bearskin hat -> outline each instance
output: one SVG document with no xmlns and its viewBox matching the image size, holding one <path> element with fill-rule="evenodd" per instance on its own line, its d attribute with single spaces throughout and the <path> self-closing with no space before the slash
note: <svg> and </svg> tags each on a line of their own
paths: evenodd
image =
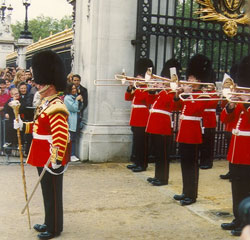
<svg viewBox="0 0 250 240">
<path fill-rule="evenodd" d="M 152 67 L 153 69 L 154 65 L 153 67 L 153 63 L 150 59 L 146 58 L 141 58 L 143 59 L 139 59 L 136 64 L 135 76 L 136 76 L 140 75 L 144 77 L 145 74 L 148 68 Z"/>
<path fill-rule="evenodd" d="M 241 61 L 238 66 L 237 75 L 237 81 L 236 81 L 238 86 L 243 87 L 250 87 L 250 56 L 245 56 Z"/>
<path fill-rule="evenodd" d="M 237 79 L 238 64 L 236 63 L 232 65 L 230 69 L 230 76 L 235 82 Z"/>
<path fill-rule="evenodd" d="M 170 74 L 170 68 L 174 67 L 176 68 L 176 72 L 178 76 L 179 76 L 181 69 L 181 65 L 176 59 L 172 58 L 167 61 L 165 63 L 161 72 L 161 76 L 164 77 L 170 78 L 171 77 Z"/>
<path fill-rule="evenodd" d="M 187 78 L 192 75 L 194 77 L 202 82 L 212 82 L 212 67 L 211 62 L 206 56 L 199 54 L 197 54 L 191 58 L 188 64 L 186 75 Z"/>
<path fill-rule="evenodd" d="M 64 65 L 62 60 L 59 56 L 59 55 L 54 52 L 50 50 L 47 50 L 36 53 L 32 58 L 32 66 L 34 79 L 35 83 L 42 85 L 54 85 L 57 91 L 64 91 L 66 87 L 67 83 L 67 80 Z"/>
</svg>

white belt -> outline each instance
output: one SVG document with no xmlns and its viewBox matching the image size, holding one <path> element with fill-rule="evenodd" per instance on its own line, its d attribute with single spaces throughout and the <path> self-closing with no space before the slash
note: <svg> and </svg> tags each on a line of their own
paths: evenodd
<svg viewBox="0 0 250 240">
<path fill-rule="evenodd" d="M 180 117 L 181 120 L 190 120 L 199 121 L 203 118 L 201 117 L 187 116 L 186 116 L 182 114 Z"/>
<path fill-rule="evenodd" d="M 172 113 L 169 112 L 164 110 L 156 109 L 150 109 L 150 113 L 155 113 L 153 112 L 164 114 L 170 116 L 172 116 Z"/>
<path fill-rule="evenodd" d="M 138 105 L 132 104 L 132 108 L 147 108 L 147 106 L 143 105 Z"/>
<path fill-rule="evenodd" d="M 33 132 L 33 139 L 45 140 L 52 141 L 52 135 L 41 135 Z"/>
<path fill-rule="evenodd" d="M 232 130 L 232 134 L 233 134 L 237 136 L 250 136 L 250 131 L 242 131 L 238 129 L 234 129 Z"/>
<path fill-rule="evenodd" d="M 204 112 L 216 112 L 216 109 L 205 109 Z"/>
</svg>

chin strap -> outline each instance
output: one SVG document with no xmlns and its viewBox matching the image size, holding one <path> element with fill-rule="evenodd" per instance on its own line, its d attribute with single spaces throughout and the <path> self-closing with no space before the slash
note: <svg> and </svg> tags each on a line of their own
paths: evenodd
<svg viewBox="0 0 250 240">
<path fill-rule="evenodd" d="M 42 89 L 38 91 L 39 93 L 40 94 L 45 92 L 50 86 L 51 85 L 45 85 Z"/>
</svg>

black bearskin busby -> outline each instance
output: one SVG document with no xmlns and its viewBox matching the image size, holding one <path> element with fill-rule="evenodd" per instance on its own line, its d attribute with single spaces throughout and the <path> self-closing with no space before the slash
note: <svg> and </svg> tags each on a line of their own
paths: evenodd
<svg viewBox="0 0 250 240">
<path fill-rule="evenodd" d="M 42 85 L 54 85 L 57 91 L 63 91 L 66 89 L 67 81 L 65 70 L 65 68 L 62 60 L 57 53 L 54 52 L 50 50 L 46 50 L 36 53 L 32 58 L 32 63 L 33 75 L 35 83 Z"/>
<path fill-rule="evenodd" d="M 181 65 L 176 59 L 172 58 L 167 61 L 165 63 L 161 72 L 161 76 L 164 77 L 168 78 L 172 77 L 170 75 L 170 68 L 171 68 L 175 67 L 176 69 L 177 76 L 179 76 L 181 69 Z"/>
<path fill-rule="evenodd" d="M 241 87 L 250 87 L 250 56 L 245 56 L 241 61 L 238 66 L 237 75 L 237 79 L 236 81 L 238 86 Z"/>
<path fill-rule="evenodd" d="M 144 77 L 146 72 L 148 68 L 152 67 L 152 68 L 154 67 L 153 64 L 152 60 L 151 60 L 147 58 L 141 58 L 143 59 L 139 59 L 136 64 L 135 76 L 136 76 L 140 75 Z"/>
<path fill-rule="evenodd" d="M 238 64 L 236 63 L 232 65 L 230 69 L 230 76 L 235 82 L 237 79 Z"/>
<path fill-rule="evenodd" d="M 213 74 L 211 61 L 205 56 L 201 54 L 196 54 L 190 59 L 187 69 L 186 74 L 187 80 L 189 76 L 194 76 L 194 77 L 202 82 L 214 82 L 212 81 L 213 77 L 212 74 Z"/>
</svg>

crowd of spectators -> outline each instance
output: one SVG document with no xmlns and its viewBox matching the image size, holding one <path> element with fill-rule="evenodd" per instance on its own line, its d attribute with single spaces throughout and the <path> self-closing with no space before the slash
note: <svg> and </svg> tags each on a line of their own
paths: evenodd
<svg viewBox="0 0 250 240">
<path fill-rule="evenodd" d="M 29 69 L 26 70 L 12 67 L 8 67 L 0 71 L 0 115 L 1 127 L 0 131 L 1 133 L 1 137 L 0 142 L 1 152 L 6 149 L 6 153 L 10 154 L 11 150 L 18 148 L 17 139 L 17 135 L 16 131 L 13 127 L 13 123 L 14 115 L 13 110 L 10 105 L 10 102 L 14 100 L 19 100 L 20 104 L 19 113 L 20 111 L 20 116 L 23 121 L 28 121 L 33 120 L 34 110 L 33 101 L 34 95 L 37 90 L 34 84 L 32 77 L 32 71 Z M 31 144 L 32 136 L 21 136 L 24 147 L 25 154 L 27 154 L 29 150 L 30 142 Z"/>
<path fill-rule="evenodd" d="M 6 153 L 11 154 L 7 151 L 11 151 L 14 149 L 18 149 L 17 133 L 13 126 L 14 115 L 13 110 L 10 105 L 10 101 L 17 100 L 20 102 L 20 106 L 19 111 L 22 121 L 32 121 L 34 116 L 34 109 L 40 104 L 40 95 L 32 77 L 32 69 L 22 69 L 11 67 L 9 67 L 3 70 L 0 69 L 0 128 L 1 126 L 0 133 L 1 133 L 0 146 L 1 152 L 5 151 Z M 72 147 L 71 160 L 76 161 L 80 160 L 76 156 L 76 145 L 78 133 L 82 126 L 83 112 L 88 104 L 88 96 L 87 89 L 80 85 L 81 79 L 80 75 L 71 73 L 68 76 L 68 87 L 66 92 L 60 94 L 66 105 L 70 114 L 68 121 L 70 128 L 70 135 L 72 142 Z M 25 156 L 27 155 L 29 150 L 32 139 L 32 135 L 21 135 L 22 141 Z"/>
</svg>

